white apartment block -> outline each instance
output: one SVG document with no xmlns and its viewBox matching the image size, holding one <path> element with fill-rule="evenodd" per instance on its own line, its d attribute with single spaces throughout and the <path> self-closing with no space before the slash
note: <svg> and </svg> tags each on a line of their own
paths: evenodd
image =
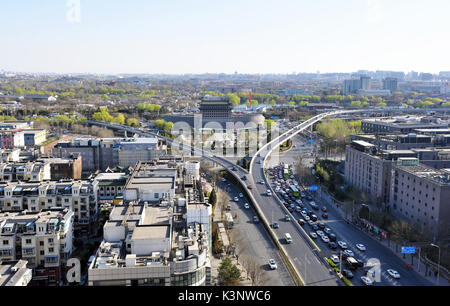
<svg viewBox="0 0 450 306">
<path fill-rule="evenodd" d="M 43 209 L 58 208 L 62 209 L 66 208 L 74 211 L 75 223 L 76 226 L 88 226 L 97 214 L 98 208 L 97 201 L 96 182 L 83 181 L 79 180 L 78 181 L 58 182 L 52 181 L 36 183 L 10 183 L 0 184 L 0 211 L 21 211 L 26 210 L 32 212 L 38 212 Z"/>
<path fill-rule="evenodd" d="M 61 278 L 61 273 L 60 269 L 65 263 L 72 252 L 73 228 L 73 212 L 68 209 L 54 209 L 33 213 L 27 211 L 17 212 L 8 212 L 0 213 L 0 260 L 4 261 L 27 260 L 27 266 L 34 269 L 36 279 L 45 280 L 45 284 L 56 285 Z"/>
</svg>

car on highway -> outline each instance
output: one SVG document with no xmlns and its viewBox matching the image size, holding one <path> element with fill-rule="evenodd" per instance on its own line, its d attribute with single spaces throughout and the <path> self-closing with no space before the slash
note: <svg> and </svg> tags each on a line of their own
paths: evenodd
<svg viewBox="0 0 450 306">
<path fill-rule="evenodd" d="M 321 208 L 322 212 L 327 212 L 327 208 L 324 206 L 323 208 L 322 206 L 322 210 Z"/>
<path fill-rule="evenodd" d="M 250 185 L 249 185 L 246 187 L 250 190 L 252 190 L 254 188 Z"/>
<path fill-rule="evenodd" d="M 328 219 L 328 214 L 326 213 L 322 213 L 322 216 L 324 219 Z"/>
<path fill-rule="evenodd" d="M 244 181 L 248 179 L 247 178 L 245 175 L 242 177 L 242 181 L 243 179 Z"/>
<path fill-rule="evenodd" d="M 321 222 L 319 222 L 318 225 L 320 229 L 324 229 L 325 227 L 325 223 Z"/>
<path fill-rule="evenodd" d="M 304 226 L 306 223 L 304 219 L 298 219 L 298 223 L 302 226 Z"/>
<path fill-rule="evenodd" d="M 318 231 L 319 230 L 319 226 L 318 228 L 317 224 L 313 224 L 312 227 L 312 228 L 314 231 Z"/>
<path fill-rule="evenodd" d="M 352 279 L 354 276 L 352 272 L 351 271 L 347 269 L 343 269 L 342 271 L 342 275 L 346 277 L 348 279 Z"/>
<path fill-rule="evenodd" d="M 306 221 L 310 221 L 311 220 L 312 221 L 309 216 L 305 215 L 304 214 L 304 218 Z"/>
<path fill-rule="evenodd" d="M 349 250 L 351 249 L 347 249 L 343 251 L 343 254 L 345 254 L 349 257 L 353 257 L 354 255 L 353 251 Z"/>
<path fill-rule="evenodd" d="M 369 286 L 373 285 L 373 283 L 371 279 L 366 276 L 361 276 L 361 280 L 365 285 Z"/>
<path fill-rule="evenodd" d="M 272 196 L 272 192 L 268 189 L 266 191 L 266 195 L 268 196 Z"/>
<path fill-rule="evenodd" d="M 356 248 L 361 251 L 366 251 L 366 247 L 362 244 L 356 244 Z"/>
<path fill-rule="evenodd" d="M 244 206 L 244 208 L 249 209 L 250 207 L 248 203 L 245 203 Z"/>
<path fill-rule="evenodd" d="M 333 254 L 334 255 L 331 255 L 330 259 L 334 262 L 332 263 L 338 264 L 339 262 L 339 257 L 337 255 Z"/>
<path fill-rule="evenodd" d="M 336 249 L 337 248 L 337 244 L 334 242 L 330 241 L 328 244 L 328 246 L 332 249 Z"/>
<path fill-rule="evenodd" d="M 289 233 L 285 233 L 285 239 L 287 244 L 288 244 L 292 243 L 292 238 L 290 234 Z"/>
<path fill-rule="evenodd" d="M 324 243 L 329 243 L 330 242 L 329 238 L 325 235 L 322 235 L 321 238 Z"/>
<path fill-rule="evenodd" d="M 259 223 L 259 220 L 257 216 L 254 216 L 253 219 L 254 224 L 255 223 Z"/>
<path fill-rule="evenodd" d="M 286 222 L 290 222 L 291 220 L 290 216 L 287 214 L 285 216 L 285 220 Z"/>
<path fill-rule="evenodd" d="M 319 236 L 323 236 L 324 234 L 324 232 L 320 230 L 316 230 L 316 232 Z"/>
<path fill-rule="evenodd" d="M 260 184 L 264 184 L 266 183 L 262 180 L 260 180 L 259 182 Z"/>
<path fill-rule="evenodd" d="M 237 169 L 238 168 L 234 167 L 233 166 L 232 171 L 237 171 Z"/>
<path fill-rule="evenodd" d="M 312 220 L 308 220 L 310 221 L 307 221 L 308 225 L 312 226 L 311 227 L 315 224 Z"/>
<path fill-rule="evenodd" d="M 311 238 L 316 239 L 318 238 L 318 235 L 314 232 L 310 232 L 309 234 Z"/>
<path fill-rule="evenodd" d="M 234 197 L 234 201 L 237 202 L 239 201 L 239 198 L 238 197 Z"/>
<path fill-rule="evenodd" d="M 222 182 L 226 182 L 227 181 L 226 178 L 222 178 Z"/>
<path fill-rule="evenodd" d="M 241 193 L 239 193 L 239 197 L 242 198 L 243 198 L 243 194 Z"/>
<path fill-rule="evenodd" d="M 339 248 L 345 249 L 349 248 L 348 247 L 346 242 L 342 241 L 338 241 L 337 244 L 341 247 Z"/>
<path fill-rule="evenodd" d="M 269 266 L 271 270 L 273 270 L 277 269 L 277 265 L 274 259 L 269 259 Z"/>
<path fill-rule="evenodd" d="M 336 242 L 337 238 L 337 237 L 334 233 L 330 232 L 328 233 L 327 233 L 330 240 L 331 241 Z"/>
<path fill-rule="evenodd" d="M 279 226 L 278 222 L 273 222 L 272 227 L 272 228 L 277 229 L 275 228 L 279 228 Z"/>
<path fill-rule="evenodd" d="M 319 208 L 317 204 L 314 203 L 316 202 L 310 202 L 311 207 L 315 210 L 318 210 Z"/>
<path fill-rule="evenodd" d="M 324 231 L 327 235 L 328 234 L 332 233 L 332 229 L 328 227 L 325 227 Z"/>
<path fill-rule="evenodd" d="M 318 219 L 318 218 L 315 214 L 311 214 L 310 218 L 312 219 L 310 220 L 317 221 Z"/>
<path fill-rule="evenodd" d="M 400 275 L 397 271 L 392 269 L 388 269 L 387 272 L 389 275 L 395 279 L 400 279 Z"/>
<path fill-rule="evenodd" d="M 365 262 L 361 259 L 357 258 L 355 258 L 356 262 L 357 262 L 357 266 L 360 267 L 364 267 Z"/>
</svg>

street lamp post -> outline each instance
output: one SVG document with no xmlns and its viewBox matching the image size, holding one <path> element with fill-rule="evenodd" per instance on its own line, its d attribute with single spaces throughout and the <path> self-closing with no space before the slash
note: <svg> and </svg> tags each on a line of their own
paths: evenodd
<svg viewBox="0 0 450 306">
<path fill-rule="evenodd" d="M 439 253 L 438 254 L 438 268 L 437 281 L 436 279 L 437 285 L 439 285 L 440 269 L 440 248 L 439 246 L 434 244 L 430 244 L 430 246 L 432 246 L 438 248 Z"/>
</svg>

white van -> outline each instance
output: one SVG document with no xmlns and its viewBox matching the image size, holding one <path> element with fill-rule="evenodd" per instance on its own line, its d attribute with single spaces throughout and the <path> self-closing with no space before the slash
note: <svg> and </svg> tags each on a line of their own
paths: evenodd
<svg viewBox="0 0 450 306">
<path fill-rule="evenodd" d="M 289 233 L 285 233 L 286 244 L 287 243 L 289 244 L 292 243 L 292 238 L 290 234 Z"/>
</svg>

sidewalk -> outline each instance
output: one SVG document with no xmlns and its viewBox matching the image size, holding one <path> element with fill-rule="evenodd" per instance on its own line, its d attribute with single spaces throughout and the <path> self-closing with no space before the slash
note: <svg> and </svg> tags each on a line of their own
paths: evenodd
<svg viewBox="0 0 450 306">
<path fill-rule="evenodd" d="M 330 205 L 332 205 L 345 221 L 352 225 L 357 229 L 364 233 L 375 241 L 381 244 L 385 247 L 390 249 L 398 258 L 402 259 L 405 265 L 411 264 L 411 256 L 406 255 L 404 259 L 401 253 L 401 246 L 392 241 L 378 237 L 373 233 L 368 231 L 366 228 L 358 224 L 354 224 L 351 219 L 347 219 L 345 213 L 342 208 L 338 206 L 332 197 L 322 191 L 320 191 L 319 195 L 316 197 Z M 416 255 L 413 260 L 413 264 L 411 265 L 411 269 L 426 279 L 434 284 L 437 284 L 437 277 L 431 267 L 426 268 L 426 266 L 421 260 L 419 265 L 418 257 Z M 439 280 L 439 286 L 448 286 L 450 285 L 449 281 L 443 278 L 441 273 Z"/>
</svg>

